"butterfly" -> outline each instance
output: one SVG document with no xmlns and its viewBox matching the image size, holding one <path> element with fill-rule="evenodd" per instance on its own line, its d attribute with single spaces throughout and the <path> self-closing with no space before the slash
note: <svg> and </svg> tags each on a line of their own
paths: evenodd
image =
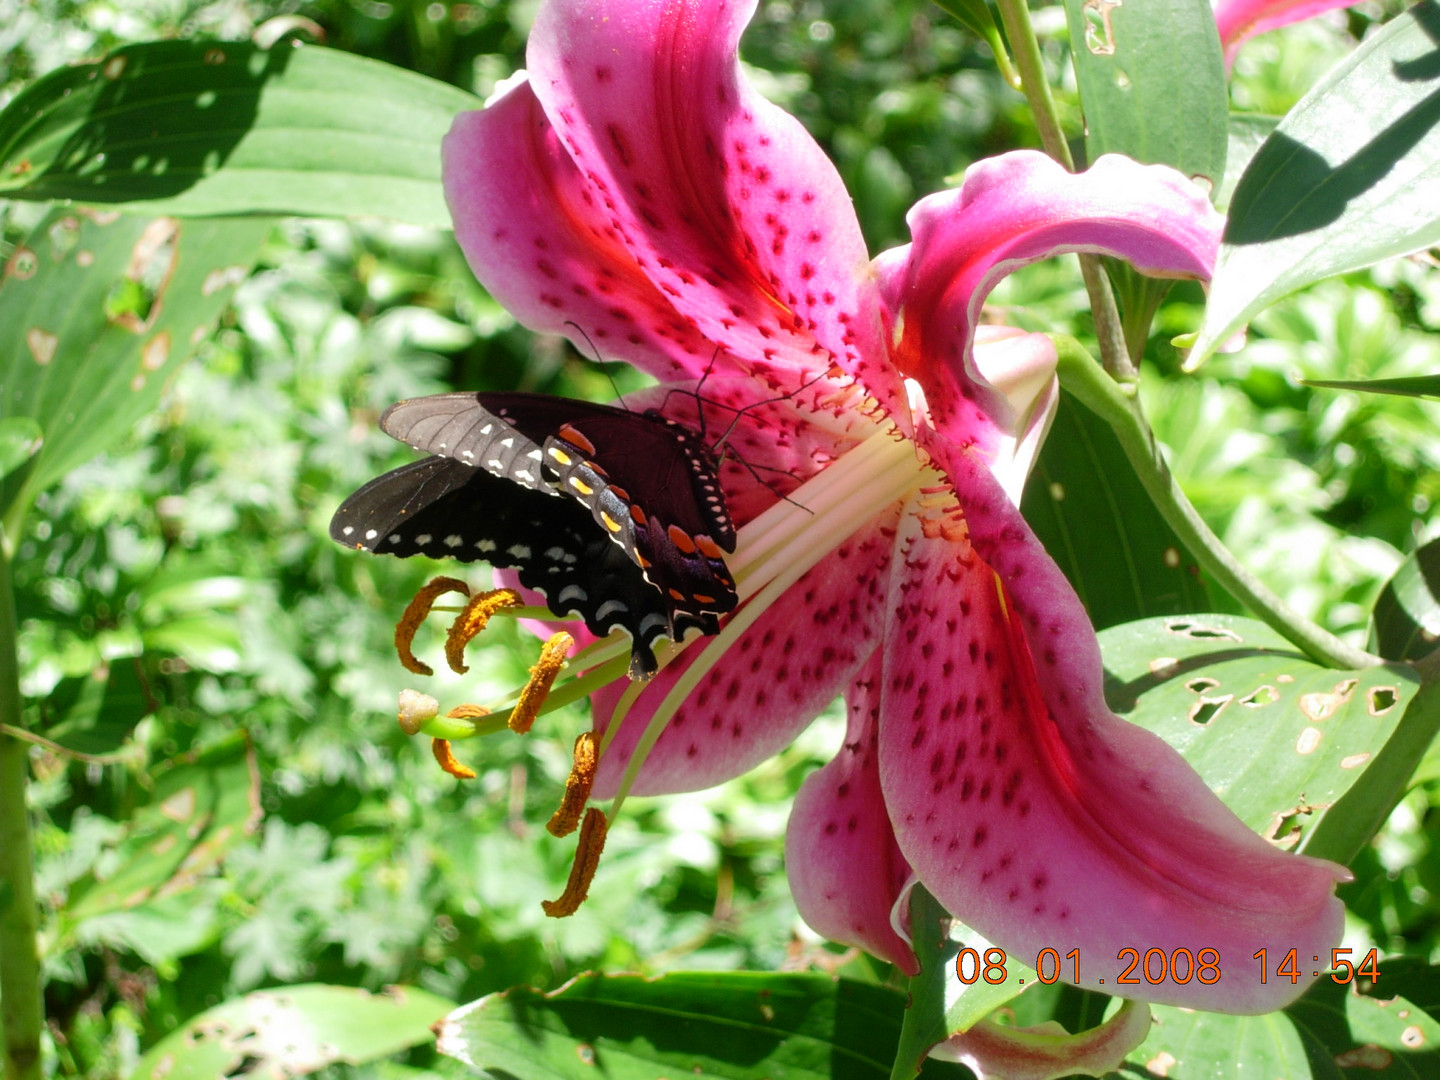
<svg viewBox="0 0 1440 1080">
<path fill-rule="evenodd" d="M 578 615 L 593 634 L 605 636 L 618 626 L 633 638 L 629 677 L 644 680 L 658 670 L 653 648 L 661 639 L 681 640 L 689 629 L 718 633 L 718 616 L 735 609 L 738 597 L 723 556 L 734 551 L 736 536 L 718 479 L 718 462 L 700 434 L 653 411 L 637 412 L 537 393 L 447 393 L 402 401 L 388 408 L 379 422 L 386 433 L 429 455 L 374 479 L 346 499 L 332 519 L 330 533 L 336 542 L 375 553 L 479 561 L 515 570 L 522 585 L 541 594 L 556 616 Z"/>
</svg>

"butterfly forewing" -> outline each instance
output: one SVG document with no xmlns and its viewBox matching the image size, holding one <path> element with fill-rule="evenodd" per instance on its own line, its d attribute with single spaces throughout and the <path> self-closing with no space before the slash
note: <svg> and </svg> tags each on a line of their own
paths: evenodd
<svg viewBox="0 0 1440 1080">
<path fill-rule="evenodd" d="M 646 678 L 656 670 L 653 645 L 671 634 L 671 609 L 659 592 L 647 582 L 619 548 L 597 532 L 589 513 L 575 502 L 532 491 L 445 457 L 432 457 L 403 466 L 372 481 L 347 498 L 331 520 L 331 537 L 341 543 L 376 553 L 488 562 L 497 567 L 515 569 L 522 585 L 540 593 L 556 616 L 579 615 L 591 632 L 602 638 L 619 626 L 633 638 L 631 678 Z"/>
<path fill-rule="evenodd" d="M 638 413 L 603 405 L 519 392 L 446 394 L 403 401 L 385 411 L 380 424 L 387 433 L 434 457 L 392 472 L 361 489 L 342 506 L 331 526 L 335 540 L 376 552 L 480 560 L 517 570 L 523 585 L 543 590 L 553 612 L 576 611 L 597 635 L 621 625 L 633 636 L 632 678 L 654 672 L 653 643 L 664 636 L 678 641 L 689 628 L 716 634 L 719 615 L 733 610 L 738 601 L 723 555 L 734 550 L 736 536 L 720 486 L 716 460 L 698 433 L 655 412 Z"/>
</svg>

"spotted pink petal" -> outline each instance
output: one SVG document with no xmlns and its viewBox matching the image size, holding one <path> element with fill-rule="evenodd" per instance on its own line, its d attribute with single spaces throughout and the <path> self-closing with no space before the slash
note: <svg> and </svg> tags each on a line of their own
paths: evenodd
<svg viewBox="0 0 1440 1080">
<path fill-rule="evenodd" d="M 895 523 L 894 512 L 866 524 L 789 589 L 756 620 L 688 696 L 647 757 L 633 789 L 636 794 L 661 794 L 704 789 L 745 773 L 787 746 L 848 684 L 878 644 Z M 653 678 L 641 694 L 600 762 L 593 790 L 597 798 L 611 798 L 649 720 L 679 675 L 701 656 L 708 642 L 701 640 Z M 591 696 L 597 733 L 605 731 L 624 686 L 612 685 Z"/>
<path fill-rule="evenodd" d="M 1350 6 L 1351 0 L 1212 0 L 1217 26 L 1226 54 L 1227 63 L 1231 62 L 1239 45 L 1249 37 L 1292 23 L 1311 18 L 1337 8 Z"/>
<path fill-rule="evenodd" d="M 528 84 L 521 84 L 483 110 L 459 115 L 442 147 L 444 185 L 458 241 L 479 281 L 508 310 L 532 330 L 571 335 L 587 353 L 593 346 L 605 360 L 624 360 L 660 379 L 700 378 L 714 359 L 714 348 L 673 307 L 630 256 L 609 234 L 608 215 L 563 148 Z M 575 327 L 580 326 L 589 338 L 588 345 Z"/>
<path fill-rule="evenodd" d="M 1033 965 L 1041 949 L 1080 950 L 1080 985 L 1116 992 L 1121 950 L 1217 950 L 1223 975 L 1211 984 L 1166 982 L 1123 986 L 1126 996 L 1228 1012 L 1259 1013 L 1279 1008 L 1305 990 L 1305 983 L 1259 982 L 1248 965 L 1257 948 L 1326 956 L 1341 934 L 1343 909 L 1332 888 L 1349 874 L 1336 865 L 1277 851 L 1242 824 L 1175 751 L 1157 737 L 1114 716 L 1104 703 L 1098 646 L 1077 599 L 1004 493 L 967 451 L 956 448 L 942 462 L 964 495 L 965 521 L 974 547 L 943 535 L 945 523 L 911 515 L 902 521 L 885 652 L 880 742 L 881 782 L 901 849 L 920 879 L 945 907 L 1019 959 Z"/>
<path fill-rule="evenodd" d="M 786 834 L 786 867 L 797 909 L 809 926 L 830 940 L 857 945 L 913 975 L 919 971 L 911 946 L 891 927 L 891 911 L 912 873 L 895 840 L 881 790 L 878 768 L 878 718 L 881 695 L 879 653 L 868 663 L 847 694 L 848 719 L 844 744 L 835 759 L 806 779 L 796 797 Z"/>
<path fill-rule="evenodd" d="M 917 379 L 925 390 L 935 425 L 943 431 L 959 424 L 968 439 L 989 451 L 1002 433 L 1012 431 L 1015 421 L 1005 400 L 988 389 L 972 358 L 971 341 L 984 300 L 999 279 L 1017 267 L 1064 251 L 1101 252 L 1124 258 L 1149 275 L 1209 278 L 1224 222 L 1197 187 L 1169 167 L 1141 165 L 1113 154 L 1100 158 L 1086 173 L 1072 174 L 1038 151 L 1017 151 L 972 165 L 961 188 L 923 198 L 908 214 L 913 244 L 884 253 L 875 261 L 893 334 L 892 359 L 904 375 Z"/>
<path fill-rule="evenodd" d="M 532 30 L 527 57 L 534 90 L 606 216 L 605 239 L 624 248 L 685 319 L 752 371 L 819 372 L 833 359 L 873 390 L 899 400 L 897 382 L 883 361 L 878 313 L 864 243 L 848 194 L 833 165 L 797 120 L 757 94 L 739 72 L 738 39 L 755 7 L 755 0 L 721 3 L 667 0 L 553 0 L 541 8 Z"/>
</svg>

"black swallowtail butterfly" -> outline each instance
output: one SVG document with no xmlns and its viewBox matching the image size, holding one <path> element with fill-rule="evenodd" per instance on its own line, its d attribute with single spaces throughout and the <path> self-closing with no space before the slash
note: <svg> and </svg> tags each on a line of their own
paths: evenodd
<svg viewBox="0 0 1440 1080">
<path fill-rule="evenodd" d="M 654 412 L 641 413 L 550 396 L 518 393 L 448 393 L 403 401 L 385 410 L 380 425 L 388 434 L 431 456 L 385 474 L 353 493 L 336 512 L 329 531 L 336 542 L 376 553 L 480 561 L 516 570 L 522 584 L 543 594 L 555 615 L 578 614 L 592 632 L 603 637 L 618 625 L 633 637 L 630 678 L 647 679 L 658 668 L 652 649 L 660 638 L 679 640 L 692 626 L 707 635 L 718 632 L 718 616 L 734 609 L 738 599 L 723 556 L 735 548 L 735 532 L 720 490 L 716 459 L 697 433 Z"/>
</svg>

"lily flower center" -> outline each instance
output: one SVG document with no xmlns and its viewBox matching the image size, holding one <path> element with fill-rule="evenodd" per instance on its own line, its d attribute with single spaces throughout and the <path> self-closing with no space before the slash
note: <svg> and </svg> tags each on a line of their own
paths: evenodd
<svg viewBox="0 0 1440 1080">
<path fill-rule="evenodd" d="M 739 530 L 735 554 L 727 561 L 735 578 L 740 605 L 714 637 L 678 643 L 659 658 L 662 668 L 688 647 L 702 652 L 669 689 L 650 720 L 629 761 L 610 812 L 613 821 L 651 749 L 688 696 L 759 617 L 793 585 L 861 527 L 895 504 L 918 494 L 949 491 L 945 476 L 923 462 L 921 451 L 888 420 L 875 421 L 872 432 L 787 497 L 775 503 Z M 615 710 L 599 749 L 602 759 L 633 702 L 646 690 L 646 684 L 632 683 Z"/>
</svg>

